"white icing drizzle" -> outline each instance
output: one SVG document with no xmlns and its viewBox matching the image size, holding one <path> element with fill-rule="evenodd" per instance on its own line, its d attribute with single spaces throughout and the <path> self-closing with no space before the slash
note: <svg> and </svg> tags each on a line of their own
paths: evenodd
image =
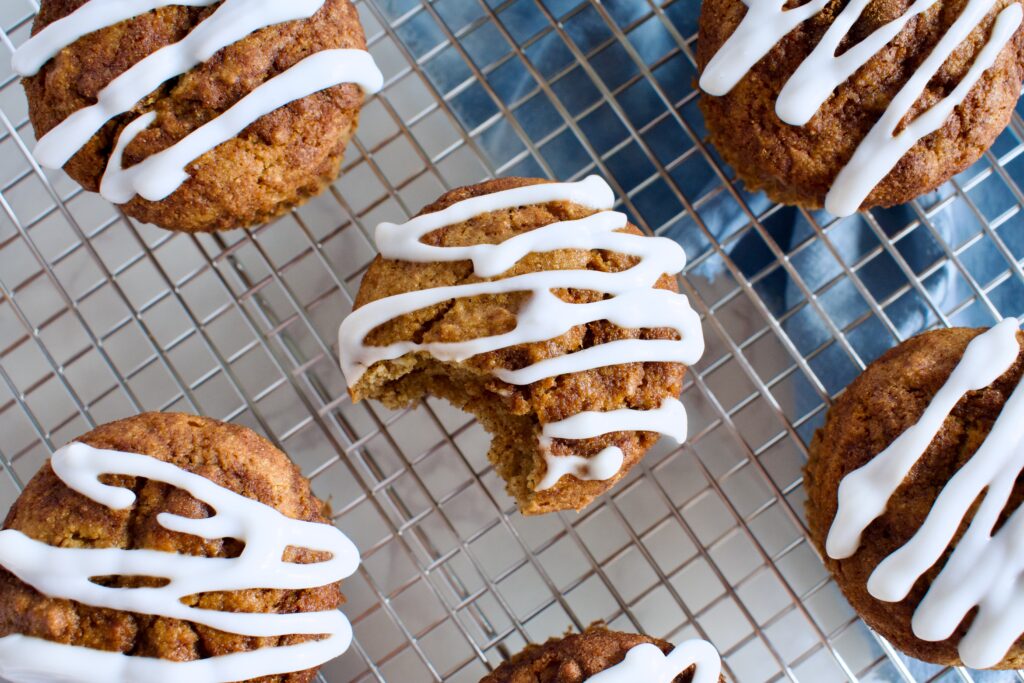
<svg viewBox="0 0 1024 683">
<path fill-rule="evenodd" d="M 688 420 L 683 404 L 677 398 L 667 398 L 658 409 L 645 411 L 626 409 L 604 412 L 591 411 L 580 413 L 561 421 L 544 425 L 540 441 L 547 465 L 547 473 L 535 490 L 539 492 L 553 488 L 563 476 L 572 475 L 579 479 L 603 481 L 613 478 L 621 469 L 625 455 L 620 448 L 611 446 L 589 459 L 578 456 L 555 456 L 550 450 L 553 438 L 576 440 L 598 437 L 615 431 L 648 431 L 661 433 L 672 438 L 679 444 L 687 440 Z"/>
<path fill-rule="evenodd" d="M 743 0 L 748 9 L 744 18 L 730 37 L 710 60 L 700 78 L 699 85 L 706 93 L 715 96 L 723 96 L 729 93 L 756 64 L 784 37 L 802 23 L 822 11 L 832 0 L 815 0 L 790 10 L 784 10 L 787 0 Z"/>
<path fill-rule="evenodd" d="M 552 440 L 542 435 L 539 439 L 546 463 L 547 470 L 545 475 L 535 488 L 538 493 L 554 488 L 564 476 L 571 475 L 582 481 L 606 481 L 618 474 L 624 464 L 624 453 L 620 448 L 613 446 L 604 449 L 596 455 L 588 457 L 573 455 L 564 456 L 554 455 L 551 451 Z"/>
<path fill-rule="evenodd" d="M 687 435 L 687 416 L 682 403 L 677 398 L 666 398 L 658 409 L 644 411 L 640 410 L 621 409 L 607 412 L 583 412 L 561 421 L 547 424 L 544 428 L 544 435 L 550 438 L 567 439 L 584 439 L 596 437 L 616 431 L 649 431 L 656 432 L 669 436 L 678 442 L 685 442 Z M 610 423 L 614 425 L 614 429 L 609 428 Z"/>
<path fill-rule="evenodd" d="M 23 44 L 12 56 L 12 69 L 21 76 L 34 76 L 51 59 L 57 56 L 60 51 L 88 34 L 159 8 L 171 5 L 199 7 L 211 6 L 222 0 L 94 0 L 81 6 L 62 20 L 51 23 Z"/>
<path fill-rule="evenodd" d="M 840 55 L 836 54 L 842 41 L 872 0 L 853 0 L 834 21 L 809 57 L 803 61 L 785 85 L 776 102 L 776 113 L 782 121 L 795 126 L 801 126 L 807 124 L 836 88 L 850 78 L 883 47 L 896 37 L 912 18 L 924 12 L 935 4 L 936 0 L 918 0 L 900 17 L 880 27 L 869 36 Z"/>
<path fill-rule="evenodd" d="M 588 683 L 671 683 L 678 676 L 692 666 L 695 667 L 692 683 L 718 683 L 721 675 L 721 658 L 714 646 L 703 640 L 691 640 L 678 645 L 667 656 L 655 645 L 648 643 L 641 644 L 631 649 L 622 662 L 587 679 Z"/>
<path fill-rule="evenodd" d="M 152 155 L 127 169 L 123 168 L 123 153 L 129 144 L 156 119 L 156 112 L 150 112 L 139 117 L 123 130 L 112 153 L 101 184 L 101 195 L 115 203 L 126 203 L 136 194 L 150 201 L 159 201 L 173 193 L 189 176 L 185 169 L 191 161 L 237 135 L 255 120 L 291 102 L 342 82 L 355 82 L 368 92 L 377 92 L 382 86 L 382 76 L 375 67 L 371 56 L 365 50 L 323 50 L 304 59 L 282 74 L 259 86 L 224 113 L 191 133 L 172 147 Z"/>
<path fill-rule="evenodd" d="M 376 228 L 375 239 L 382 256 L 387 259 L 419 262 L 472 260 L 475 274 L 481 277 L 497 276 L 514 266 L 518 261 L 531 252 L 570 248 L 588 249 L 590 235 L 625 228 L 626 220 L 619 214 L 601 214 L 605 220 L 594 225 L 582 224 L 575 230 L 568 230 L 562 222 L 521 234 L 499 245 L 484 244 L 462 247 L 439 247 L 423 243 L 422 237 L 447 226 L 465 222 L 489 212 L 557 201 L 571 202 L 597 211 L 606 212 L 614 207 L 615 197 L 611 188 L 600 176 L 590 176 L 576 183 L 547 183 L 523 186 L 460 201 L 440 211 L 420 215 L 403 224 L 383 223 Z"/>
<path fill-rule="evenodd" d="M 128 489 L 105 485 L 97 478 L 104 474 L 135 476 L 166 483 L 186 491 L 215 510 L 214 516 L 197 520 L 163 512 L 156 519 L 163 528 L 208 539 L 235 538 L 246 544 L 237 558 L 210 558 L 157 551 L 108 548 L 60 548 L 41 543 L 16 530 L 0 531 L 0 565 L 46 596 L 77 601 L 90 606 L 178 619 L 245 636 L 324 635 L 325 639 L 182 662 L 134 656 L 69 645 L 18 634 L 0 638 L 0 676 L 13 682 L 60 681 L 91 683 L 129 683 L 134 681 L 217 683 L 281 674 L 315 667 L 343 653 L 351 643 L 352 627 L 340 611 L 279 614 L 269 613 L 237 613 L 189 607 L 180 600 L 185 597 L 209 592 L 266 589 L 299 590 L 329 585 L 354 574 L 360 559 L 355 546 L 335 526 L 290 519 L 269 506 L 227 490 L 207 479 L 148 456 L 97 449 L 75 442 L 55 452 L 51 462 L 56 475 L 70 488 L 115 511 L 132 507 L 136 495 Z M 99 576 L 145 576 L 169 580 L 160 588 L 115 588 L 98 585 L 89 579 Z M 311 564 L 285 563 L 281 559 L 288 546 L 329 553 L 329 560 Z"/>
<path fill-rule="evenodd" d="M 961 660 L 973 669 L 996 666 L 1024 631 L 1024 508 L 1016 510 L 997 532 L 993 531 L 1009 500 L 1017 478 L 1024 472 L 1024 381 L 1009 397 L 986 440 L 945 486 L 920 529 L 911 540 L 880 563 L 869 578 L 868 591 L 879 600 L 895 603 L 905 599 L 918 579 L 942 558 L 973 504 L 984 494 L 981 505 L 915 612 L 912 625 L 915 636 L 927 641 L 942 641 L 952 636 L 965 617 L 977 606 L 977 614 L 959 645 Z M 840 484 L 837 513 L 827 539 L 826 552 L 835 559 L 849 558 L 857 551 L 864 530 L 885 511 L 887 503 L 931 443 L 956 405 L 969 392 L 986 388 L 1011 369 L 1021 351 L 1017 336 L 1020 321 L 1010 318 L 973 340 L 956 368 L 918 421 L 868 464 L 846 476 Z"/>
<path fill-rule="evenodd" d="M 859 146 L 850 161 L 840 172 L 826 198 L 825 209 L 836 215 L 850 215 L 856 212 L 864 200 L 919 140 L 940 129 L 967 96 L 981 77 L 996 61 L 1003 48 L 1014 35 L 1024 18 L 1024 9 L 1016 2 L 999 13 L 990 38 L 965 76 L 951 93 L 916 118 L 896 136 L 895 131 L 925 89 L 928 83 L 946 60 L 984 17 L 995 0 L 971 0 L 962 14 L 907 84 L 896 96 L 890 106 Z"/>
<path fill-rule="evenodd" d="M 509 384 L 525 385 L 560 375 L 633 362 L 676 362 L 693 366 L 703 354 L 704 342 L 700 319 L 684 295 L 653 288 L 663 274 L 679 274 L 686 265 L 685 253 L 675 241 L 619 232 L 629 224 L 626 215 L 608 210 L 614 205 L 614 193 L 603 179 L 593 176 L 580 182 L 531 185 L 464 200 L 438 212 L 422 215 L 403 225 L 383 224 L 377 230 L 378 249 L 384 258 L 418 262 L 471 260 L 477 277 L 494 277 L 509 270 L 526 255 L 568 249 L 612 251 L 638 257 L 640 262 L 626 271 L 612 273 L 583 270 L 541 271 L 500 279 L 409 292 L 381 299 L 357 309 L 343 322 L 339 334 L 341 365 L 350 386 L 354 386 L 372 365 L 413 353 L 426 353 L 444 362 L 458 362 L 495 350 L 557 338 L 576 326 L 605 319 L 625 329 L 668 328 L 678 332 L 680 340 L 618 340 L 539 362 L 518 370 L 496 369 L 493 375 Z M 364 339 L 373 329 L 397 317 L 453 299 L 511 292 L 529 292 L 531 297 L 518 313 L 516 328 L 508 333 L 453 343 L 398 342 L 387 346 L 367 346 Z M 649 430 L 685 437 L 686 423 L 681 403 L 671 401 L 653 411 L 622 410 L 596 414 L 586 413 L 544 427 L 540 444 L 548 452 L 549 474 L 543 485 L 550 489 L 565 473 L 591 479 L 609 480 L 621 469 L 623 454 L 618 448 L 608 449 L 591 459 L 549 455 L 550 438 L 580 439 L 618 431 Z M 440 247 L 424 244 L 421 238 L 434 231 L 487 213 L 556 201 L 570 201 L 599 211 L 583 220 L 558 222 L 519 235 L 494 246 Z M 611 297 L 587 304 L 569 304 L 551 292 L 557 288 L 604 292 Z"/>
<path fill-rule="evenodd" d="M 122 168 L 123 151 L 131 141 L 157 118 L 153 111 L 136 118 L 121 134 L 101 185 L 101 194 L 114 203 L 126 203 L 137 192 L 145 198 L 157 202 L 174 192 L 189 177 L 183 169 L 188 163 L 241 132 L 260 117 L 295 100 L 342 83 L 355 83 L 368 93 L 380 91 L 384 77 L 364 50 L 327 50 L 311 56 L 257 88 L 230 109 L 157 156 L 161 159 L 126 170 Z M 257 31 L 280 23 L 310 18 L 321 8 L 325 0 L 223 0 L 215 11 L 178 42 L 159 49 L 126 70 L 100 91 L 95 104 L 74 112 L 40 139 L 33 153 L 43 167 L 62 168 L 108 121 L 129 111 L 163 83 L 190 70 L 213 57 L 217 52 Z M 76 11 L 50 25 L 23 45 L 13 56 L 14 69 L 26 76 L 37 72 L 47 60 L 83 35 L 166 5 L 206 6 L 214 4 L 213 0 L 91 0 Z"/>
<path fill-rule="evenodd" d="M 1024 12 L 1017 2 L 1000 11 L 991 35 L 964 78 L 952 92 L 895 135 L 895 131 L 939 69 L 992 9 L 996 0 L 969 0 L 963 11 L 887 109 L 837 177 L 826 199 L 826 209 L 837 217 L 855 213 L 868 196 L 915 144 L 941 127 L 997 58 L 1024 20 Z M 798 126 L 807 124 L 834 91 L 898 35 L 911 19 L 932 7 L 936 0 L 917 0 L 899 17 L 882 26 L 838 57 L 836 53 L 842 41 L 871 0 L 852 0 L 834 21 L 820 42 L 788 80 L 776 101 L 776 113 L 783 122 Z M 822 11 L 830 1 L 816 0 L 787 11 L 784 0 L 745 0 L 749 10 L 733 34 L 710 61 L 700 79 L 702 90 L 717 97 L 727 94 L 778 42 L 799 25 Z"/>
</svg>

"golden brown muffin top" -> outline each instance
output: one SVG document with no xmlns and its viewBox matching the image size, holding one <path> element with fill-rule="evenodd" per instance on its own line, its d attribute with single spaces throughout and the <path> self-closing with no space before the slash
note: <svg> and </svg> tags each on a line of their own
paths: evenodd
<svg viewBox="0 0 1024 683">
<path fill-rule="evenodd" d="M 287 456 L 253 431 L 240 426 L 183 414 L 148 413 L 101 426 L 75 440 L 97 448 L 144 454 L 206 478 L 227 489 L 271 507 L 294 519 L 325 523 L 324 506 L 311 492 L 308 484 Z M 147 549 L 206 557 L 237 557 L 244 546 L 235 539 L 205 539 L 168 530 L 159 524 L 156 517 L 163 512 L 194 518 L 208 517 L 212 510 L 185 492 L 164 483 L 130 477 L 105 475 L 102 481 L 132 489 L 138 498 L 128 510 L 112 510 L 65 486 L 47 462 L 27 486 L 8 514 L 4 529 L 17 529 L 33 539 L 56 547 Z M 63 643 L 139 656 L 185 661 L 300 642 L 310 637 L 251 638 L 223 632 L 189 622 L 94 607 L 44 596 L 0 567 L 0 636 L 18 633 Z M 190 606 L 229 612 L 309 612 L 336 609 L 344 602 L 338 584 L 298 591 L 260 589 L 208 593 L 185 600 Z M 310 550 L 290 548 L 285 561 L 307 563 L 325 558 Z M 103 586 L 159 585 L 140 577 L 103 578 Z M 315 673 L 308 671 L 261 679 L 266 682 L 306 683 Z"/>
<path fill-rule="evenodd" d="M 890 499 L 884 514 L 865 529 L 858 553 L 845 560 L 833 560 L 824 551 L 824 545 L 837 509 L 839 484 L 846 475 L 868 463 L 917 422 L 961 360 L 970 341 L 987 330 L 959 328 L 929 332 L 913 338 L 886 353 L 855 380 L 830 410 L 825 426 L 815 435 L 805 473 L 808 520 L 813 541 L 848 599 L 865 621 L 904 651 L 920 659 L 948 665 L 960 664 L 957 645 L 966 631 L 969 619 L 946 641 L 934 643 L 917 640 L 911 629 L 912 615 L 949 556 L 951 549 L 917 582 L 908 597 L 899 603 L 880 602 L 868 593 L 867 582 L 873 570 L 887 557 L 906 544 L 921 526 L 943 488 L 980 447 L 1024 373 L 1024 354 L 1001 378 L 985 389 L 969 393 L 959 402 L 931 444 Z M 1001 668 L 1019 668 L 1024 662 L 1022 642 L 1018 641 Z M 1024 482 L 1018 481 L 1004 515 L 1004 519 L 1024 501 Z M 961 534 L 974 515 L 972 508 L 957 534 Z M 1018 339 L 1024 343 L 1024 333 L 1018 333 Z"/>
<path fill-rule="evenodd" d="M 960 15 L 968 0 L 939 0 L 930 9 L 914 19 L 892 41 L 836 90 L 807 125 L 798 127 L 783 123 L 775 113 L 775 102 L 784 85 L 817 44 L 847 3 L 843 0 L 834 0 L 820 13 L 799 26 L 779 42 L 728 95 L 721 97 L 702 96 L 701 103 L 714 144 L 752 190 L 765 190 L 774 201 L 819 208 L 839 171 L 905 84 Z M 976 161 L 1007 125 L 1019 95 L 1024 71 L 1024 26 L 942 127 L 916 144 L 866 200 L 865 207 L 897 205 L 932 190 Z M 948 94 L 959 84 L 990 36 L 996 13 L 1017 0 L 997 0 L 995 7 L 936 74 L 903 123 L 911 121 Z M 702 70 L 734 31 L 747 11 L 743 0 L 703 0 L 697 61 Z M 839 48 L 839 54 L 885 24 L 905 14 L 912 0 L 872 0 Z M 790 1 L 789 7 L 806 4 Z"/>
</svg>

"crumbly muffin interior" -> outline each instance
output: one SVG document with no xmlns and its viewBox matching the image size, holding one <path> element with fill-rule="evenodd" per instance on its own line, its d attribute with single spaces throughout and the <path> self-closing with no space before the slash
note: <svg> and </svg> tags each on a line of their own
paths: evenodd
<svg viewBox="0 0 1024 683">
<path fill-rule="evenodd" d="M 473 415 L 493 437 L 488 458 L 507 485 L 508 491 L 522 507 L 530 508 L 531 495 L 544 473 L 545 464 L 538 450 L 539 425 L 535 414 L 516 415 L 512 413 L 503 397 L 498 393 L 496 383 L 491 375 L 463 365 L 443 363 L 425 354 L 417 354 L 386 365 L 362 381 L 356 390 L 361 395 L 370 396 L 395 409 L 415 404 L 428 394 L 442 398 Z"/>
</svg>

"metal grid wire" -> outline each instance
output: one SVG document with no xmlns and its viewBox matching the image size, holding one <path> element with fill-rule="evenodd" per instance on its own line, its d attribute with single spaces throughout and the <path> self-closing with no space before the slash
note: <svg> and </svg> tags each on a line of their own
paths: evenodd
<svg viewBox="0 0 1024 683">
<path fill-rule="evenodd" d="M 800 471 L 810 437 L 837 393 L 874 357 L 922 329 L 942 325 L 983 325 L 1024 312 L 1024 218 L 1022 122 L 1018 116 L 984 159 L 941 190 L 911 205 L 836 221 L 826 214 L 782 207 L 744 191 L 707 145 L 693 87 L 697 0 L 362 0 L 360 8 L 373 54 L 388 78 L 384 91 L 367 105 L 343 175 L 327 193 L 274 224 L 248 232 L 192 237 L 137 224 L 60 173 L 42 172 L 28 154 L 33 142 L 23 92 L 5 57 L 29 35 L 35 0 L 0 2 L 0 406 L 0 509 L 5 509 L 52 450 L 94 425 L 145 410 L 186 410 L 246 424 L 275 440 L 297 461 L 364 555 L 361 571 L 344 585 L 357 640 L 349 653 L 322 669 L 323 681 L 476 682 L 487 670 L 523 646 L 602 619 L 614 627 L 677 640 L 700 634 L 722 650 L 728 673 L 735 681 L 1024 681 L 1024 674 L 948 670 L 904 659 L 857 621 L 805 538 Z M 692 418 L 691 439 L 681 449 L 661 443 L 617 489 L 582 514 L 519 517 L 485 456 L 488 438 L 472 420 L 439 401 L 401 412 L 349 401 L 336 360 L 335 332 L 374 253 L 369 234 L 376 222 L 408 217 L 447 188 L 497 175 L 532 175 L 571 180 L 591 173 L 609 178 L 635 224 L 683 243 L 691 259 L 682 285 L 705 320 L 708 353 L 690 374 L 683 397 Z"/>
</svg>

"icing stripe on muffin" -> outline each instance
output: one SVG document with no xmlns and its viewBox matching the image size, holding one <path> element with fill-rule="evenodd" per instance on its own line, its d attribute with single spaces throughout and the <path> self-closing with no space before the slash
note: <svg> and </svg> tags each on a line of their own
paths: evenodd
<svg viewBox="0 0 1024 683">
<path fill-rule="evenodd" d="M 571 474 L 581 480 L 610 480 L 622 467 L 624 455 L 621 449 L 613 446 L 605 449 L 590 459 L 577 456 L 554 456 L 549 452 L 553 439 L 582 439 L 598 437 L 616 431 L 651 431 L 666 435 L 681 443 L 686 440 L 688 429 L 688 417 L 682 404 L 677 398 L 666 398 L 658 409 L 643 411 L 626 409 L 604 412 L 583 412 L 561 421 L 544 424 L 540 441 L 548 467 L 547 473 L 535 490 L 539 492 L 553 488 L 564 475 Z"/>
<path fill-rule="evenodd" d="M 640 681 L 647 683 L 671 683 L 679 675 L 692 667 L 694 668 L 692 683 L 718 683 L 721 675 L 721 658 L 714 646 L 703 640 L 691 640 L 678 645 L 667 656 L 655 644 L 647 643 L 636 646 L 629 651 L 622 662 L 589 678 L 587 683 L 636 683 Z"/>
<path fill-rule="evenodd" d="M 617 340 L 542 361 L 518 370 L 496 369 L 493 374 L 502 381 L 521 386 L 565 374 L 634 362 L 668 362 L 694 365 L 705 351 L 700 318 L 684 295 L 654 287 L 662 276 L 681 273 L 687 261 L 682 247 L 673 240 L 619 232 L 629 224 L 626 215 L 611 211 L 615 194 L 603 179 L 593 176 L 579 182 L 535 184 L 467 199 L 438 212 L 424 214 L 402 225 L 382 224 L 376 231 L 377 246 L 383 258 L 417 262 L 472 261 L 477 277 L 497 277 L 530 253 L 545 253 L 563 249 L 606 250 L 638 257 L 638 263 L 625 271 L 554 270 L 533 272 L 502 279 L 413 291 L 380 299 L 355 310 L 342 324 L 339 334 L 341 365 L 351 388 L 373 364 L 422 351 L 444 362 L 461 362 L 479 354 L 557 338 L 578 325 L 605 320 L 626 329 L 665 328 L 677 331 L 679 340 Z M 508 333 L 459 342 L 423 343 L 404 341 L 385 346 L 366 346 L 366 335 L 390 320 L 452 299 L 527 291 L 533 295 L 518 313 L 516 327 Z M 585 219 L 552 223 L 499 243 L 459 247 L 437 247 L 420 241 L 429 233 L 492 212 L 556 201 L 571 202 L 598 211 Z M 619 431 L 650 430 L 686 439 L 685 412 L 677 399 L 670 398 L 657 411 L 623 409 L 600 414 L 600 420 L 577 416 L 543 426 L 542 448 L 553 438 L 584 439 Z M 567 456 L 554 456 L 545 448 L 549 473 L 572 474 L 584 479 L 610 479 L 618 473 L 624 458 L 620 448 L 609 449 L 585 463 Z M 586 304 L 566 303 L 552 292 L 560 288 L 604 292 L 609 298 Z M 558 483 L 545 479 L 538 491 Z"/>
<path fill-rule="evenodd" d="M 328 50 L 313 55 L 261 85 L 226 112 L 160 154 L 162 158 L 149 165 L 139 164 L 126 172 L 122 167 L 123 150 L 157 117 L 154 111 L 139 117 L 119 135 L 116 154 L 110 160 L 99 191 L 109 201 L 126 204 L 136 193 L 149 201 L 160 201 L 174 192 L 189 177 L 183 168 L 190 162 L 234 136 L 265 114 L 316 92 L 345 83 L 355 83 L 367 93 L 375 93 L 383 86 L 383 76 L 367 52 L 362 50 Z M 323 5 L 325 0 L 223 0 L 219 7 L 179 42 L 163 47 L 127 69 L 99 92 L 96 103 L 74 112 L 40 139 L 33 153 L 42 166 L 55 169 L 63 167 L 107 122 L 132 110 L 140 101 L 167 81 L 188 72 L 214 56 L 217 52 L 257 31 L 280 23 L 311 18 Z M 55 22 L 25 43 L 15 54 L 11 62 L 22 75 L 32 75 L 61 50 L 85 34 L 166 5 L 206 6 L 214 3 L 204 0 L 190 0 L 172 3 L 161 0 L 91 0 L 77 10 Z"/>
<path fill-rule="evenodd" d="M 224 113 L 194 131 L 172 147 L 152 155 L 130 168 L 123 168 L 124 149 L 157 118 L 156 112 L 150 112 L 139 117 L 123 130 L 112 153 L 101 183 L 101 195 L 115 203 L 127 203 L 136 194 L 152 201 L 164 200 L 189 178 L 186 167 L 191 161 L 236 136 L 255 120 L 291 102 L 342 82 L 355 82 L 366 91 L 378 90 L 382 81 L 369 53 L 361 50 L 335 49 L 321 51 L 303 60 L 280 75 L 259 86 Z"/>
<path fill-rule="evenodd" d="M 1024 382 L 1020 383 L 1008 400 L 984 442 L 943 488 L 920 530 L 910 540 L 876 567 L 866 585 L 872 596 L 888 603 L 905 599 L 918 579 L 942 559 L 976 501 L 984 496 L 963 536 L 958 541 L 915 612 L 912 623 L 915 636 L 934 643 L 949 638 L 975 606 L 979 609 L 958 648 L 962 661 L 973 669 L 996 666 L 1024 631 L 1024 589 L 1019 580 L 1024 571 L 1024 507 L 1019 508 L 995 531 L 1017 480 L 1024 470 Z M 837 512 L 828 535 L 826 551 L 833 559 L 845 559 L 856 553 L 864 530 L 883 514 L 892 496 L 935 438 L 953 409 L 969 392 L 985 389 L 1012 368 L 1022 350 L 1018 341 L 1019 320 L 1009 319 L 972 340 L 959 364 L 916 423 L 867 464 L 844 477 L 839 487 Z"/>
<path fill-rule="evenodd" d="M 1024 11 L 1017 1 L 1000 11 L 989 39 L 962 80 L 952 92 L 915 119 L 897 135 L 896 130 L 946 61 L 979 25 L 995 5 L 996 0 L 969 0 L 958 18 L 897 95 L 837 177 L 826 197 L 825 208 L 834 215 L 845 216 L 855 213 L 869 195 L 913 146 L 926 136 L 940 129 L 994 62 L 1024 20 Z M 840 13 L 822 39 L 787 82 L 776 103 L 776 113 L 783 122 L 798 126 L 805 125 L 836 89 L 896 37 L 911 19 L 932 7 L 938 0 L 917 0 L 901 16 L 884 25 L 836 57 L 840 44 L 872 0 L 854 0 Z M 744 0 L 749 8 L 739 26 L 708 64 L 700 80 L 701 89 L 714 96 L 724 96 L 788 33 L 829 6 L 832 0 L 816 0 L 786 11 L 784 0 Z"/>
<path fill-rule="evenodd" d="M 51 461 L 54 472 L 70 488 L 111 510 L 125 510 L 135 503 L 135 494 L 126 488 L 104 485 L 98 478 L 105 475 L 139 477 L 169 484 L 185 491 L 215 510 L 212 517 L 194 519 L 163 512 L 156 519 L 164 529 L 209 539 L 232 538 L 244 543 L 242 554 L 233 558 L 204 557 L 141 549 L 95 548 L 60 548 L 41 543 L 12 528 L 0 532 L 0 565 L 44 595 L 96 607 L 182 620 L 237 635 L 261 637 L 320 634 L 324 639 L 181 662 L 98 650 L 17 634 L 0 638 L 0 676 L 17 683 L 44 680 L 126 683 L 130 681 L 211 683 L 251 679 L 309 669 L 337 657 L 349 648 L 353 628 L 340 611 L 277 613 L 228 612 L 190 607 L 181 601 L 185 597 L 213 592 L 258 589 L 300 590 L 330 585 L 352 575 L 359 565 L 359 552 L 349 539 L 334 526 L 289 518 L 268 506 L 217 485 L 210 480 L 149 456 L 97 449 L 81 443 L 73 443 L 55 452 Z M 168 580 L 163 587 L 123 588 L 103 586 L 90 580 L 102 576 L 141 576 Z M 328 560 L 310 564 L 287 563 L 281 559 L 288 546 L 331 554 Z"/>
</svg>

